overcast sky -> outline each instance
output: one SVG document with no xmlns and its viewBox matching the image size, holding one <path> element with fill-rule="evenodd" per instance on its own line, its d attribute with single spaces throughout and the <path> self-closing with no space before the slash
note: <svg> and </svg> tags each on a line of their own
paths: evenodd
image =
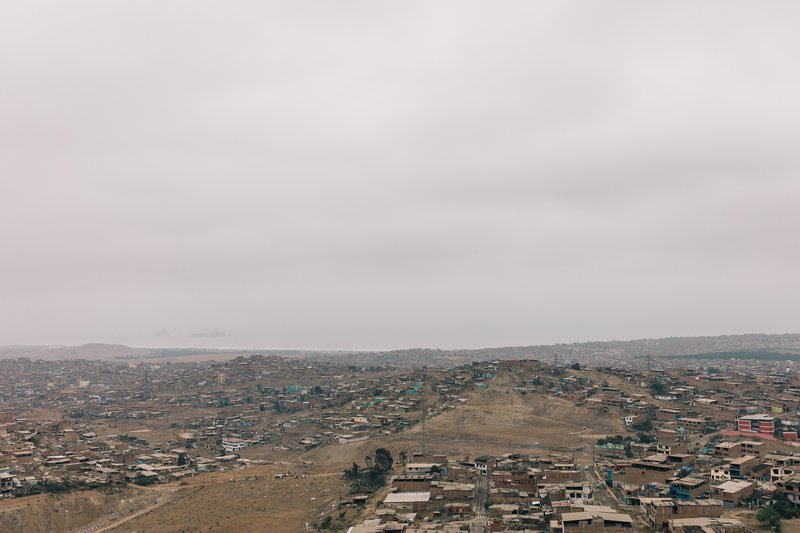
<svg viewBox="0 0 800 533">
<path fill-rule="evenodd" d="M 0 344 L 70 344 L 108 342 L 142 345 L 331 348 L 474 347 L 650 337 L 758 332 L 799 332 L 800 278 L 800 5 L 796 2 L 375 2 L 32 1 L 10 0 L 0 4 Z"/>
</svg>

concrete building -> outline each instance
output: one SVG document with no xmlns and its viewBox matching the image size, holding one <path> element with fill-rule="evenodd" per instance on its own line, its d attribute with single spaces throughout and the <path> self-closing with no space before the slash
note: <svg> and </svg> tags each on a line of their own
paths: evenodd
<svg viewBox="0 0 800 533">
<path fill-rule="evenodd" d="M 682 417 L 677 420 L 677 425 L 679 428 L 683 428 L 687 430 L 698 431 L 705 431 L 708 427 L 708 419 L 704 418 L 686 417 Z"/>
<path fill-rule="evenodd" d="M 668 521 L 683 518 L 717 518 L 721 516 L 723 511 L 723 501 L 713 499 L 690 501 L 682 501 L 669 498 L 640 498 L 640 504 L 644 515 L 651 527 L 658 531 L 668 528 Z"/>
<path fill-rule="evenodd" d="M 625 470 L 625 482 L 639 484 L 641 485 L 654 482 L 663 483 L 674 475 L 673 467 L 669 464 L 646 461 L 633 461 Z"/>
<path fill-rule="evenodd" d="M 431 496 L 431 492 L 400 492 L 396 493 L 389 493 L 384 500 L 384 506 L 390 509 L 401 510 L 405 510 L 415 512 L 422 512 L 427 510 Z"/>
<path fill-rule="evenodd" d="M 773 416 L 766 414 L 755 414 L 753 415 L 747 415 L 737 419 L 737 426 L 739 431 L 746 432 L 761 433 L 759 434 L 773 435 L 775 427 L 775 420 Z"/>
<path fill-rule="evenodd" d="M 764 447 L 764 442 L 758 441 L 741 441 L 742 453 L 748 455 L 760 456 Z"/>
<path fill-rule="evenodd" d="M 796 505 L 800 503 L 800 475 L 795 475 L 778 481 L 776 485 L 779 492 L 787 497 L 788 501 Z"/>
<path fill-rule="evenodd" d="M 742 447 L 740 443 L 732 442 L 722 442 L 714 446 L 713 455 L 719 457 L 726 457 L 735 458 L 740 456 L 742 452 Z"/>
<path fill-rule="evenodd" d="M 741 480 L 735 481 L 727 481 L 711 489 L 711 494 L 713 498 L 721 500 L 724 508 L 729 509 L 738 505 L 752 496 L 756 488 L 756 484 L 752 482 Z"/>
<path fill-rule="evenodd" d="M 226 453 L 230 453 L 234 452 L 239 451 L 247 447 L 247 443 L 242 439 L 230 437 L 231 438 L 222 438 L 222 446 Z"/>
<path fill-rule="evenodd" d="M 560 520 L 555 520 L 551 521 L 551 531 L 554 533 L 594 533 L 598 532 L 617 533 L 627 533 L 633 531 L 633 521 L 630 516 L 626 514 L 605 512 L 578 512 L 564 513 Z"/>
<path fill-rule="evenodd" d="M 745 455 L 731 460 L 729 466 L 729 472 L 732 480 L 740 479 L 748 477 L 748 474 L 757 466 L 758 462 L 757 457 L 750 455 Z"/>
<path fill-rule="evenodd" d="M 683 478 L 672 481 L 670 485 L 670 495 L 674 498 L 687 501 L 695 499 L 704 495 L 708 492 L 708 485 L 706 480 L 702 478 L 690 477 L 685 477 Z"/>
</svg>

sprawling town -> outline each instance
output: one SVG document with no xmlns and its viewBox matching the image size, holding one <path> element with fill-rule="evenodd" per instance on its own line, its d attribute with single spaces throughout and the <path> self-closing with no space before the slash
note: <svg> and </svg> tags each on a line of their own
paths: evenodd
<svg viewBox="0 0 800 533">
<path fill-rule="evenodd" d="M 223 361 L 187 362 L 131 362 L 13 358 L 1 360 L 0 489 L 4 500 L 17 502 L 43 495 L 130 490 L 172 491 L 175 495 L 209 479 L 223 479 L 232 495 L 242 483 L 278 485 L 315 476 L 335 476 L 338 488 L 328 508 L 304 519 L 303 529 L 357 533 L 443 531 L 597 532 L 601 531 L 744 532 L 763 522 L 767 528 L 791 517 L 800 498 L 800 444 L 797 415 L 800 402 L 800 377 L 792 361 L 728 359 L 682 361 L 681 367 L 646 358 L 631 366 L 594 367 L 560 361 L 518 360 L 478 361 L 448 369 L 372 366 L 253 353 Z M 539 422 L 496 422 L 527 408 Z M 499 413 L 484 423 L 470 423 L 470 413 Z M 334 454 L 342 455 L 342 467 L 334 468 Z"/>
</svg>

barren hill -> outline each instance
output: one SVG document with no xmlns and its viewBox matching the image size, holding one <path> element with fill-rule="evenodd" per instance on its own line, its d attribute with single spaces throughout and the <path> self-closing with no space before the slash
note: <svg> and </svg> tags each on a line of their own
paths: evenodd
<svg viewBox="0 0 800 533">
<path fill-rule="evenodd" d="M 691 337 L 672 337 L 656 339 L 618 340 L 582 342 L 566 344 L 540 345 L 475 349 L 435 349 L 421 348 L 376 352 L 363 352 L 348 354 L 346 358 L 363 362 L 377 362 L 410 365 L 432 365 L 444 367 L 467 363 L 474 361 L 501 359 L 506 360 L 537 359 L 549 362 L 555 357 L 560 363 L 577 362 L 594 366 L 606 366 L 637 361 L 644 362 L 645 356 L 663 357 L 722 352 L 775 351 L 789 353 L 800 353 L 800 334 L 744 334 L 734 335 Z"/>
</svg>

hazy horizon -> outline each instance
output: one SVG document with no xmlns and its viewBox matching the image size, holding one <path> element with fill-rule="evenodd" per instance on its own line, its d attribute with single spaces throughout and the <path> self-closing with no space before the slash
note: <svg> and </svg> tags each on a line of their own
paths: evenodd
<svg viewBox="0 0 800 533">
<path fill-rule="evenodd" d="M 373 352 L 415 350 L 415 349 L 452 351 L 544 346 L 568 345 L 600 343 L 624 343 L 654 340 L 693 338 L 701 339 L 706 338 L 752 336 L 799 336 L 800 332 L 765 333 L 761 332 L 738 333 L 711 335 L 695 335 L 691 336 L 671 335 L 662 337 L 619 338 L 560 341 L 545 343 L 530 343 L 514 345 L 509 344 L 486 346 L 431 346 L 415 345 L 384 347 L 340 348 L 298 346 L 235 345 L 212 345 L 192 344 L 180 345 L 176 344 L 168 345 L 140 345 L 115 342 L 98 342 L 92 341 L 76 344 L 0 344 L 0 348 L 75 348 L 94 345 L 119 346 L 124 346 L 136 349 L 218 350 L 244 351 L 248 350 L 261 351 L 335 352 Z M 745 352 L 752 348 L 744 348 Z"/>
<path fill-rule="evenodd" d="M 791 2 L 609 3 L 315 2 L 220 3 L 203 1 L 110 3 L 100 1 L 7 3 L 0 15 L 0 173 L 0 345 L 77 345 L 93 342 L 146 346 L 326 346 L 332 349 L 523 346 L 600 340 L 725 335 L 756 331 L 800 331 L 794 313 L 799 299 L 800 155 L 800 33 L 796 28 L 800 5 Z"/>
</svg>

